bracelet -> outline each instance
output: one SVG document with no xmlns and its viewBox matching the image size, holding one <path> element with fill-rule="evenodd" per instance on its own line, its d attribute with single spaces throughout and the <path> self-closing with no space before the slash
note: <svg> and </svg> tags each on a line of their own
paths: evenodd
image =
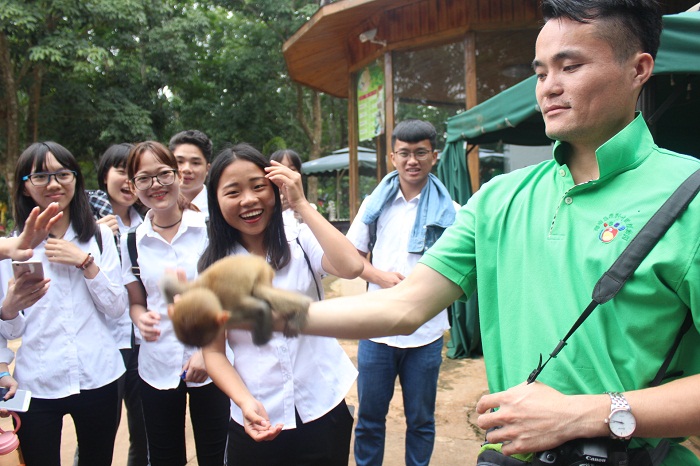
<svg viewBox="0 0 700 466">
<path fill-rule="evenodd" d="M 9 372 L 5 371 L 4 372 L 0 372 L 0 378 L 2 378 L 6 376 L 10 376 L 11 378 L 11 374 Z"/>
<path fill-rule="evenodd" d="M 86 256 L 85 260 L 79 265 L 75 267 L 83 271 L 88 267 L 94 262 L 94 257 L 90 254 L 92 253 L 88 253 L 87 258 Z"/>
</svg>

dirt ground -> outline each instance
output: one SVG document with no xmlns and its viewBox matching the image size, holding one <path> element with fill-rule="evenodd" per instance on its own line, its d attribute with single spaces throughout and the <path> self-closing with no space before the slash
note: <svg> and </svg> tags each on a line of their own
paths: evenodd
<svg viewBox="0 0 700 466">
<path fill-rule="evenodd" d="M 483 362 L 482 358 L 474 359 L 451 360 L 445 357 L 440 372 L 438 393 L 436 407 L 436 430 L 437 435 L 431 465 L 446 466 L 456 464 L 473 465 L 484 435 L 475 424 L 475 404 L 482 394 L 488 392 Z M 403 415 L 400 387 L 398 383 L 387 420 L 387 434 L 384 466 L 403 466 L 404 460 L 405 425 Z M 359 280 L 330 280 L 324 280 L 327 297 L 364 293 L 365 283 Z M 62 442 L 62 466 L 71 466 L 76 443 L 74 430 L 70 417 L 64 418 L 64 426 Z M 117 435 L 113 466 L 125 466 L 128 446 L 128 433 L 125 422 L 122 422 Z M 191 427 L 188 420 L 186 428 L 187 436 L 188 466 L 197 465 Z M 357 341 L 341 339 L 340 344 L 356 365 Z M 357 392 L 354 386 L 346 397 L 348 404 L 357 408 Z M 700 439 L 695 437 L 685 443 L 700 456 Z M 1 419 L 0 428 L 11 428 L 8 419 Z M 350 465 L 355 465 L 351 447 Z M 17 347 L 20 342 L 10 342 L 10 347 Z M 447 334 L 445 341 L 450 340 Z"/>
<path fill-rule="evenodd" d="M 474 464 L 478 451 L 483 440 L 483 434 L 474 423 L 476 402 L 487 390 L 483 359 L 468 359 L 454 360 L 444 357 L 438 381 L 438 392 L 436 404 L 436 441 L 431 461 L 432 465 Z M 397 381 L 387 420 L 387 428 L 384 466 L 404 466 L 405 423 L 400 385 Z M 365 283 L 360 280 L 349 281 L 337 280 L 327 287 L 327 296 L 359 294 L 365 292 Z M 341 345 L 356 366 L 357 340 L 340 340 Z M 358 407 L 356 387 L 353 387 L 346 398 L 348 404 Z M 351 452 L 351 465 L 355 464 Z M 449 334 L 446 334 L 445 341 L 449 341 Z M 444 347 L 443 354 L 447 351 Z"/>
</svg>

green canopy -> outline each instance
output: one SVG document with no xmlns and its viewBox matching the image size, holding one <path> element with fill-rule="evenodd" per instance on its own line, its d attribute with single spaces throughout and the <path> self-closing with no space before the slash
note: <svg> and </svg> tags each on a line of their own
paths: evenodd
<svg viewBox="0 0 700 466">
<path fill-rule="evenodd" d="M 336 150 L 330 155 L 302 163 L 302 174 L 319 176 L 328 175 L 334 175 L 338 172 L 342 172 L 349 168 L 349 155 L 348 148 Z M 358 147 L 358 162 L 360 174 L 371 176 L 376 176 L 376 153 L 370 149 Z"/>
<path fill-rule="evenodd" d="M 664 16 L 660 47 L 655 63 L 654 75 L 648 84 L 642 100 L 647 100 L 644 113 L 658 146 L 700 157 L 700 145 L 697 138 L 697 132 L 700 125 L 700 12 L 686 12 Z M 535 98 L 536 77 L 532 76 L 467 111 L 448 119 L 446 148 L 442 152 L 437 174 L 458 203 L 465 204 L 470 197 L 471 189 L 465 154 L 466 145 L 476 145 L 501 141 L 521 145 L 549 145 L 552 141 L 546 137 L 544 123 Z M 452 327 L 447 356 L 454 358 L 468 357 L 477 352 L 480 344 L 477 301 L 475 295 L 466 303 L 454 303 L 451 310 Z"/>
<path fill-rule="evenodd" d="M 661 35 L 661 44 L 656 58 L 654 72 L 655 74 L 678 73 L 682 72 L 700 74 L 700 12 L 694 11 L 663 16 L 663 23 L 664 28 Z"/>
<path fill-rule="evenodd" d="M 698 76 L 692 75 L 700 75 L 700 12 L 685 12 L 662 17 L 664 26 L 654 69 L 654 77 L 648 85 L 654 92 L 655 110 L 661 109 L 663 114 L 651 121 L 675 129 L 670 135 L 660 129 L 655 136 L 660 146 L 700 156 L 700 146 L 695 139 L 695 131 L 685 132 L 684 127 L 698 127 Z M 551 143 L 544 133 L 544 124 L 535 97 L 536 76 L 532 76 L 465 112 L 448 119 L 447 132 L 447 144 L 443 156 L 464 155 L 464 141 L 474 145 L 501 141 L 512 144 L 525 145 L 547 145 Z M 678 114 L 672 110 L 681 106 L 689 110 Z M 674 100 L 669 104 L 664 104 L 670 96 Z M 644 116 L 649 119 L 654 113 Z M 688 140 L 687 144 L 677 139 Z M 690 150 L 684 150 L 686 146 L 690 146 Z"/>
<path fill-rule="evenodd" d="M 452 145 L 459 146 L 463 145 L 463 141 L 467 141 L 471 144 L 480 144 L 496 142 L 503 140 L 513 144 L 524 145 L 546 145 L 552 142 L 544 135 L 544 125 L 535 96 L 536 75 L 528 78 L 465 112 L 448 119 L 447 134 L 447 146 L 445 151 L 449 150 Z"/>
</svg>

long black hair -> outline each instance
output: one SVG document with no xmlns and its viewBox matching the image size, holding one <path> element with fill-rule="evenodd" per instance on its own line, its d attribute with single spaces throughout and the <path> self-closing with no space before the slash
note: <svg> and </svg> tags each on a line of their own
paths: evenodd
<svg viewBox="0 0 700 466">
<path fill-rule="evenodd" d="M 18 231 L 22 230 L 31 211 L 37 205 L 32 197 L 26 194 L 24 188 L 26 182 L 21 179 L 30 174 L 35 167 L 37 171 L 45 171 L 47 154 L 51 153 L 60 165 L 75 172 L 75 191 L 69 206 L 70 222 L 77 235 L 79 241 L 85 243 L 97 233 L 98 227 L 93 217 L 85 190 L 84 179 L 78 162 L 70 151 L 58 143 L 51 141 L 33 143 L 21 154 L 18 160 L 15 172 L 13 193 L 14 213 Z"/>
<path fill-rule="evenodd" d="M 210 169 L 207 190 L 209 209 L 209 243 L 198 263 L 198 271 L 202 271 L 216 261 L 230 254 L 232 246 L 236 243 L 240 243 L 240 232 L 225 221 L 217 197 L 217 193 L 222 174 L 227 167 L 237 160 L 249 161 L 257 166 L 264 172 L 264 168 L 270 166 L 266 158 L 256 149 L 249 144 L 241 143 L 225 149 L 217 155 Z M 279 189 L 274 183 L 270 182 L 275 195 L 275 206 L 270 223 L 265 230 L 263 243 L 268 255 L 268 260 L 274 269 L 278 270 L 284 267 L 289 263 L 291 255 L 284 229 Z"/>
</svg>

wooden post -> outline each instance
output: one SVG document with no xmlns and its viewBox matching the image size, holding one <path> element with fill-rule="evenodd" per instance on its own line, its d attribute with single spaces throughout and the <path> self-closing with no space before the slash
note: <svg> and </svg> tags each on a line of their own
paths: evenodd
<svg viewBox="0 0 700 466">
<path fill-rule="evenodd" d="M 350 74 L 348 97 L 348 118 L 349 132 L 348 136 L 349 178 L 349 210 L 350 220 L 353 220 L 359 208 L 359 178 L 358 155 L 359 133 L 357 103 L 357 90 L 356 73 Z"/>
<path fill-rule="evenodd" d="M 473 31 L 466 33 L 465 42 L 465 48 L 466 106 L 467 110 L 477 105 L 477 81 L 476 58 L 476 42 L 475 33 Z M 466 161 L 470 177 L 470 181 L 472 186 L 472 192 L 476 192 L 479 188 L 480 179 L 479 154 L 479 148 L 475 147 L 467 156 Z"/>
<path fill-rule="evenodd" d="M 393 131 L 395 125 L 394 104 L 393 73 L 393 66 L 391 52 L 384 53 L 384 60 L 385 114 L 385 141 L 384 150 L 381 156 L 385 162 L 381 164 L 383 170 L 382 174 L 378 171 L 378 182 L 389 172 L 395 169 L 389 157 L 391 150 L 391 142 Z M 380 157 L 379 149 L 376 156 Z M 380 164 L 378 162 L 377 167 L 379 169 Z"/>
</svg>

